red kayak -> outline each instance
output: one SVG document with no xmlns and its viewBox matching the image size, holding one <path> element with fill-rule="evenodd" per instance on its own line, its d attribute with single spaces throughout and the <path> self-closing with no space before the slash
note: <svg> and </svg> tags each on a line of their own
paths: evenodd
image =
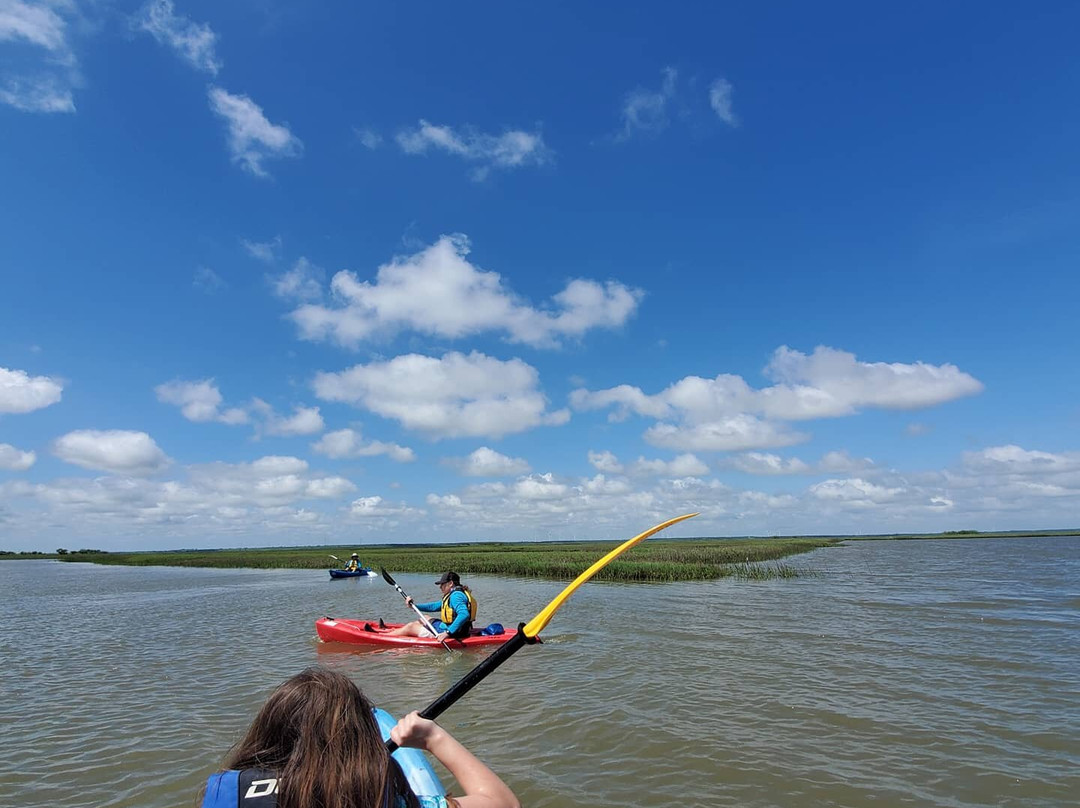
<svg viewBox="0 0 1080 808">
<path fill-rule="evenodd" d="M 333 642 L 390 647 L 429 647 L 442 648 L 441 643 L 433 637 L 391 636 L 388 632 L 403 625 L 398 623 L 384 623 L 385 628 L 380 628 L 378 620 L 339 619 L 325 617 L 315 620 L 316 631 L 323 642 Z M 473 635 L 461 640 L 447 639 L 447 644 L 452 648 L 458 648 L 502 644 L 509 640 L 516 632 L 505 630 L 502 634 L 488 635 L 474 629 Z"/>
</svg>

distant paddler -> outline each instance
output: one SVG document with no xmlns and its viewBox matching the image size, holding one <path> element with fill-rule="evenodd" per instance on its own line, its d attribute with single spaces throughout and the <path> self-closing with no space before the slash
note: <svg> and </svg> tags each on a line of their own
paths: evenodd
<svg viewBox="0 0 1080 808">
<path fill-rule="evenodd" d="M 359 557 L 357 553 L 352 553 L 350 558 L 343 568 L 345 571 L 352 572 L 359 571 L 360 567 Z"/>
</svg>

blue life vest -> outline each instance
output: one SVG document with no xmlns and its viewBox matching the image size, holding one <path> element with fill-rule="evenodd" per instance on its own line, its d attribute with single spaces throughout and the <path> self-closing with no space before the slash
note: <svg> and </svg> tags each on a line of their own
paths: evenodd
<svg viewBox="0 0 1080 808">
<path fill-rule="evenodd" d="M 246 769 L 241 771 L 231 770 L 210 775 L 201 808 L 277 808 L 278 781 L 276 772 L 259 769 Z M 423 752 L 419 749 L 404 747 L 395 751 L 392 757 L 404 773 L 410 787 L 423 806 L 428 799 L 425 795 L 445 795 L 445 789 Z M 384 742 L 389 738 L 390 731 L 398 723 L 390 714 L 376 707 L 374 712 Z"/>
</svg>

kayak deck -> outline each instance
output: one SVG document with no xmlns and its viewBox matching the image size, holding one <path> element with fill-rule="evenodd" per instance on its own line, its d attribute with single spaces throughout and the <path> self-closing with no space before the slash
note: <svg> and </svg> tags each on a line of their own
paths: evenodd
<svg viewBox="0 0 1080 808">
<path fill-rule="evenodd" d="M 338 619 L 323 616 L 315 621 L 315 627 L 319 637 L 325 642 L 333 642 L 390 647 L 429 647 L 442 648 L 441 643 L 433 637 L 414 637 L 389 635 L 388 631 L 401 627 L 402 623 L 385 623 L 385 628 L 380 628 L 378 620 Z M 457 648 L 503 644 L 515 635 L 513 631 L 505 631 L 500 635 L 485 635 L 476 633 L 462 640 L 449 638 L 445 641 L 452 649 Z"/>
</svg>

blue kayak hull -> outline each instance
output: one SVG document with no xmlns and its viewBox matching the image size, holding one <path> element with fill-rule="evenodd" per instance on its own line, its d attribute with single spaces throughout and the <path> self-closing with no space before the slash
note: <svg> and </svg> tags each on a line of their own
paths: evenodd
<svg viewBox="0 0 1080 808">
<path fill-rule="evenodd" d="M 362 568 L 356 571 L 351 571 L 332 569 L 329 570 L 330 577 L 333 579 L 342 578 L 346 578 L 367 577 L 376 576 L 377 574 L 374 570 Z"/>
</svg>

